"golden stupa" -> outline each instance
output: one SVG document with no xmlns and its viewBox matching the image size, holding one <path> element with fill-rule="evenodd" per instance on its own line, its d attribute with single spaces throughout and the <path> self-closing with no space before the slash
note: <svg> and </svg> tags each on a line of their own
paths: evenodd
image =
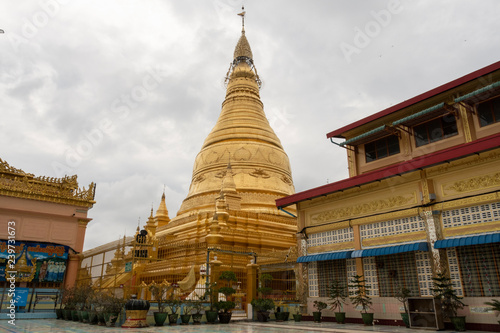
<svg viewBox="0 0 500 333">
<path fill-rule="evenodd" d="M 277 136 L 267 120 L 259 94 L 261 82 L 253 62 L 251 49 L 243 26 L 242 33 L 234 52 L 234 57 L 226 76 L 227 91 L 218 120 L 206 139 L 195 160 L 189 192 L 175 217 L 170 220 L 164 193 L 155 216 L 151 215 L 143 230 L 137 232 L 134 238 L 127 242 L 127 246 L 133 245 L 133 250 L 116 261 L 122 264 L 115 267 L 116 274 L 132 274 L 130 287 L 146 285 L 164 280 L 194 287 L 195 282 L 200 280 L 200 268 L 215 259 L 221 263 L 221 269 L 230 269 L 236 272 L 243 289 L 246 283 L 246 270 L 252 259 L 263 258 L 264 253 L 289 253 L 296 245 L 297 226 L 294 208 L 284 212 L 276 208 L 275 200 L 295 193 L 289 160 Z M 134 272 L 126 271 L 123 264 L 133 260 Z M 148 254 L 144 257 L 137 256 L 146 250 Z M 146 238 L 138 241 L 142 233 Z"/>
</svg>

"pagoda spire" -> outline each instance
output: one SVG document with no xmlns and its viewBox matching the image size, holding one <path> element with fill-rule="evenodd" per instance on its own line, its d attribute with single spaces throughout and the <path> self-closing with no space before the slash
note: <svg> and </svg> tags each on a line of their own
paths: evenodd
<svg viewBox="0 0 500 333">
<path fill-rule="evenodd" d="M 168 212 L 165 199 L 165 188 L 162 195 L 160 204 L 156 212 L 155 218 L 157 222 L 157 226 L 160 227 L 167 225 L 170 221 L 170 219 L 168 215 Z"/>
</svg>

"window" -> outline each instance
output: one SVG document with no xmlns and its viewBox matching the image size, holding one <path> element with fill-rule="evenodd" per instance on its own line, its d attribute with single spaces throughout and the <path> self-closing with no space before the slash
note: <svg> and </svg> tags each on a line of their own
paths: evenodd
<svg viewBox="0 0 500 333">
<path fill-rule="evenodd" d="M 499 266 L 500 264 L 500 247 L 498 243 L 486 244 L 481 245 L 456 247 L 464 291 L 465 297 L 496 297 L 500 296 Z"/>
<path fill-rule="evenodd" d="M 481 127 L 489 125 L 500 121 L 500 97 L 487 101 L 478 105 L 477 109 L 480 125 Z"/>
<path fill-rule="evenodd" d="M 399 142 L 399 138 L 395 135 L 391 135 L 375 141 L 368 143 L 363 146 L 365 147 L 366 163 L 370 162 L 399 153 L 400 151 Z"/>
<path fill-rule="evenodd" d="M 379 293 L 381 297 L 395 297 L 395 294 L 403 287 L 412 290 L 412 296 L 418 296 L 419 286 L 418 276 L 415 257 L 415 252 L 408 252 L 406 253 L 402 253 L 375 257 L 375 261 L 377 269 L 378 282 L 379 286 Z"/>
<path fill-rule="evenodd" d="M 413 128 L 415 137 L 416 146 L 418 147 L 444 139 L 458 134 L 457 126 L 455 116 L 451 113 L 416 126 Z"/>
<path fill-rule="evenodd" d="M 318 279 L 319 285 L 319 297 L 329 297 L 329 288 L 333 280 L 339 281 L 346 286 L 347 279 L 347 275 L 346 260 L 329 260 L 325 261 L 318 261 L 317 264 Z"/>
</svg>

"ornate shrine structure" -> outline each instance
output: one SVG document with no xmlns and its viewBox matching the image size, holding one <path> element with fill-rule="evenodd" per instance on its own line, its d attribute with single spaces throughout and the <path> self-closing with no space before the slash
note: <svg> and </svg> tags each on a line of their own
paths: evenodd
<svg viewBox="0 0 500 333">
<path fill-rule="evenodd" d="M 17 286 L 21 288 L 57 288 L 63 283 L 68 287 L 74 285 L 76 280 L 82 252 L 87 224 L 92 220 L 87 217 L 88 210 L 94 206 L 95 184 L 91 183 L 87 189 L 79 188 L 76 175 L 60 178 L 38 177 L 11 166 L 6 162 L 0 159 L 0 284 L 5 284 L 6 278 L 10 275 L 9 271 L 15 271 Z M 11 246 L 15 247 L 15 267 L 11 267 L 9 257 Z"/>
</svg>

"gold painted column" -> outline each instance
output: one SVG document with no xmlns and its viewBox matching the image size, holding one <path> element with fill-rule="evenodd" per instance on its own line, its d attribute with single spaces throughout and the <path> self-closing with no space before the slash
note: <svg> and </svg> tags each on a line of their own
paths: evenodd
<svg viewBox="0 0 500 333">
<path fill-rule="evenodd" d="M 222 262 L 216 259 L 216 255 L 214 259 L 215 260 L 210 261 L 210 282 L 219 284 L 220 268 L 222 264 Z"/>
<path fill-rule="evenodd" d="M 253 259 L 251 263 L 246 266 L 247 268 L 247 290 L 246 295 L 247 311 L 247 315 L 248 319 L 253 319 L 253 311 L 249 311 L 247 310 L 251 308 L 251 301 L 257 297 L 257 287 L 258 271 L 259 265 L 254 263 L 253 264 Z"/>
</svg>

